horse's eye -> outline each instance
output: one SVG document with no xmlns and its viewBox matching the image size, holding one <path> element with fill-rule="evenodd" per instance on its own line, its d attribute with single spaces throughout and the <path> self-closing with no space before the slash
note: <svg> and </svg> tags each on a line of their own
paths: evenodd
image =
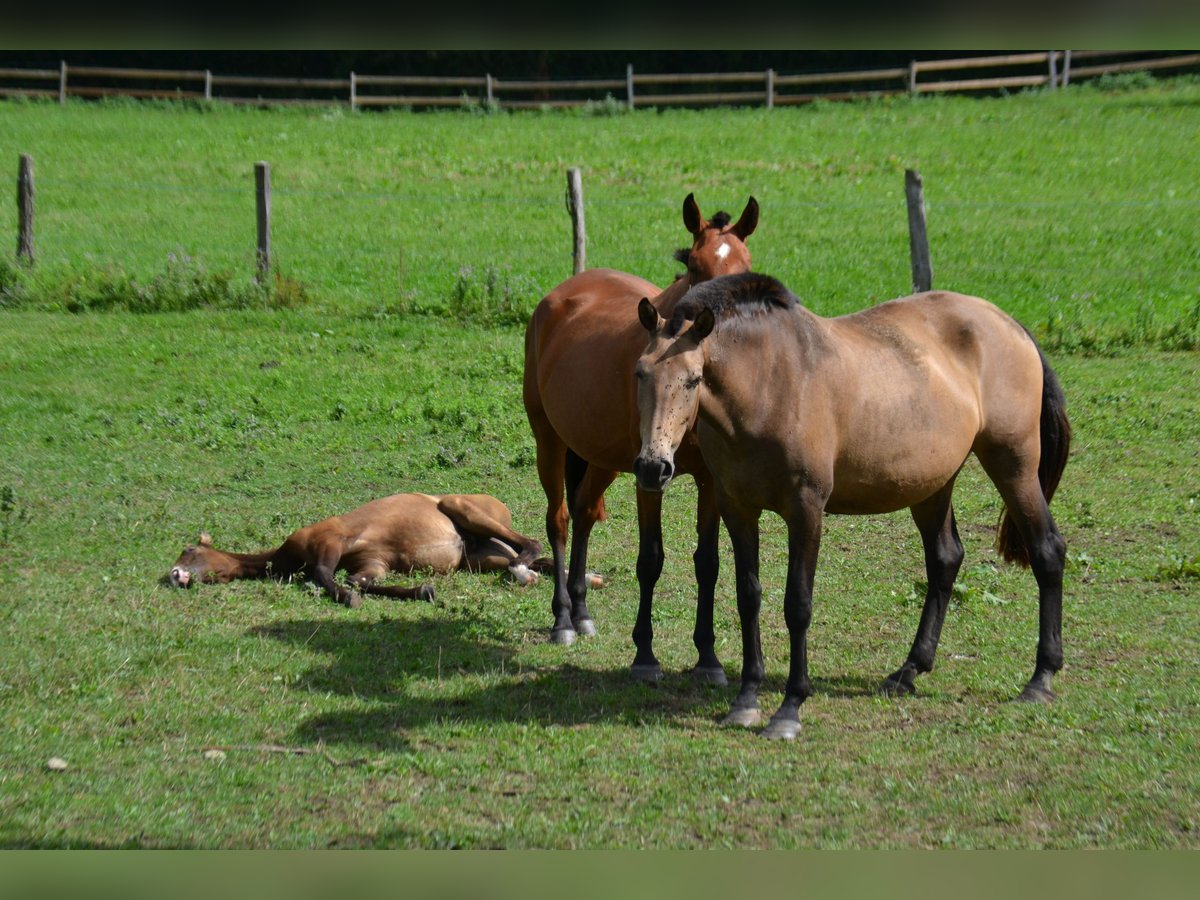
<svg viewBox="0 0 1200 900">
<path fill-rule="evenodd" d="M 698 375 L 694 377 L 687 380 L 686 385 L 687 389 L 694 389 L 700 384 L 702 380 L 702 376 Z"/>
</svg>

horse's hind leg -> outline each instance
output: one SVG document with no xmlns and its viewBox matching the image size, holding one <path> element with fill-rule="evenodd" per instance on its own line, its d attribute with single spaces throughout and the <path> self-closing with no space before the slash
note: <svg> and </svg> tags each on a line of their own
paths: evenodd
<svg viewBox="0 0 1200 900">
<path fill-rule="evenodd" d="M 567 576 L 567 590 L 571 603 L 571 623 L 574 633 L 585 636 L 593 636 L 596 632 L 595 626 L 586 604 L 587 580 L 587 554 L 591 530 L 604 514 L 604 493 L 619 473 L 588 464 L 585 474 L 575 490 L 571 509 L 572 527 L 570 561 Z"/>
<path fill-rule="evenodd" d="M 514 549 L 511 556 L 506 557 L 496 548 L 478 555 L 478 563 L 468 566 L 473 569 L 500 569 L 516 564 L 530 564 L 541 551 L 541 544 L 534 539 L 517 532 L 492 516 L 489 512 L 467 497 L 453 495 L 441 498 L 437 509 L 451 520 L 460 533 L 476 539 L 479 544 L 485 547 L 492 539 Z"/>
<path fill-rule="evenodd" d="M 898 670 L 887 677 L 880 688 L 881 692 L 894 695 L 915 693 L 914 676 L 931 671 L 954 582 L 963 560 L 963 547 L 957 531 L 951 500 L 953 481 L 937 494 L 911 508 L 911 513 L 921 535 L 925 558 L 928 587 L 916 636 L 905 663 Z"/>
<path fill-rule="evenodd" d="M 1061 632 L 1063 571 L 1065 566 L 1065 543 L 1050 512 L 1033 466 L 1025 466 L 1020 478 L 1004 477 L 1010 469 L 1004 463 L 1010 457 L 984 453 L 977 450 L 976 454 L 1000 492 L 1008 512 L 1026 547 L 1030 566 L 1037 582 L 1039 593 L 1039 636 L 1035 672 L 1017 699 L 1022 701 L 1049 702 L 1056 698 L 1051 685 L 1054 674 L 1062 668 L 1063 658 Z"/>
<path fill-rule="evenodd" d="M 546 529 L 553 560 L 554 582 L 551 609 L 554 620 L 550 636 L 552 643 L 569 644 L 575 640 L 576 632 L 571 620 L 571 603 L 566 584 L 566 549 L 568 514 L 565 499 L 565 472 L 567 448 L 543 414 L 530 411 L 528 416 L 536 442 L 536 465 L 540 481 L 547 500 Z"/>
</svg>

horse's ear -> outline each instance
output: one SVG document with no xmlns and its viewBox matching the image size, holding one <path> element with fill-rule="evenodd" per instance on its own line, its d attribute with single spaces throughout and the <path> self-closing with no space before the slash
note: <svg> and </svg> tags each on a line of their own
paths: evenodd
<svg viewBox="0 0 1200 900">
<path fill-rule="evenodd" d="M 739 220 L 730 231 L 744 242 L 754 231 L 758 223 L 759 213 L 759 207 L 755 198 L 751 196 Z"/>
<path fill-rule="evenodd" d="M 199 535 L 198 542 L 201 546 L 212 547 L 213 543 L 211 535 L 207 532 L 203 532 Z"/>
<path fill-rule="evenodd" d="M 711 308 L 704 307 L 697 315 L 689 332 L 697 343 L 701 341 L 711 333 L 715 325 L 715 317 Z"/>
<path fill-rule="evenodd" d="M 648 298 L 643 297 L 640 302 L 638 308 L 639 319 L 644 328 L 652 335 L 657 334 L 661 326 L 662 320 L 655 308 Z"/>
<path fill-rule="evenodd" d="M 688 231 L 695 236 L 699 234 L 707 224 L 703 217 L 695 200 L 693 192 L 688 194 L 683 203 L 683 222 Z"/>
</svg>

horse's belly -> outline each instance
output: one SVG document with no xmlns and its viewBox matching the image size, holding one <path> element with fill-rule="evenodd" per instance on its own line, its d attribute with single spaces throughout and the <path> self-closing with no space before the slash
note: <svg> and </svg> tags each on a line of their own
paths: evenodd
<svg viewBox="0 0 1200 900">
<path fill-rule="evenodd" d="M 890 512 L 911 507 L 937 493 L 956 476 L 969 451 L 968 445 L 948 450 L 944 448 L 914 449 L 905 457 L 871 465 L 859 466 L 841 465 L 835 469 L 832 491 L 826 504 L 827 512 L 842 514 L 873 514 Z"/>
</svg>

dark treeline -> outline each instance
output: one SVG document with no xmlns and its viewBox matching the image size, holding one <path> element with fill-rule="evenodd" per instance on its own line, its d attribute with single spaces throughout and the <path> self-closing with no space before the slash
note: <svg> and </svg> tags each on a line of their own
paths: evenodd
<svg viewBox="0 0 1200 900">
<path fill-rule="evenodd" d="M 642 73 L 684 73 L 776 70 L 780 74 L 844 71 L 901 66 L 912 60 L 987 55 L 992 51 L 969 51 L 845 50 L 833 51 L 731 50 L 709 51 L 685 50 L 376 50 L 306 51 L 191 50 L 0 50 L 0 66 L 50 68 L 65 60 L 70 65 L 128 66 L 137 68 L 208 69 L 222 74 L 294 77 L 346 77 L 352 71 L 364 74 L 451 76 L 480 76 L 489 73 L 498 78 L 529 79 L 623 78 L 627 63 Z"/>
</svg>

